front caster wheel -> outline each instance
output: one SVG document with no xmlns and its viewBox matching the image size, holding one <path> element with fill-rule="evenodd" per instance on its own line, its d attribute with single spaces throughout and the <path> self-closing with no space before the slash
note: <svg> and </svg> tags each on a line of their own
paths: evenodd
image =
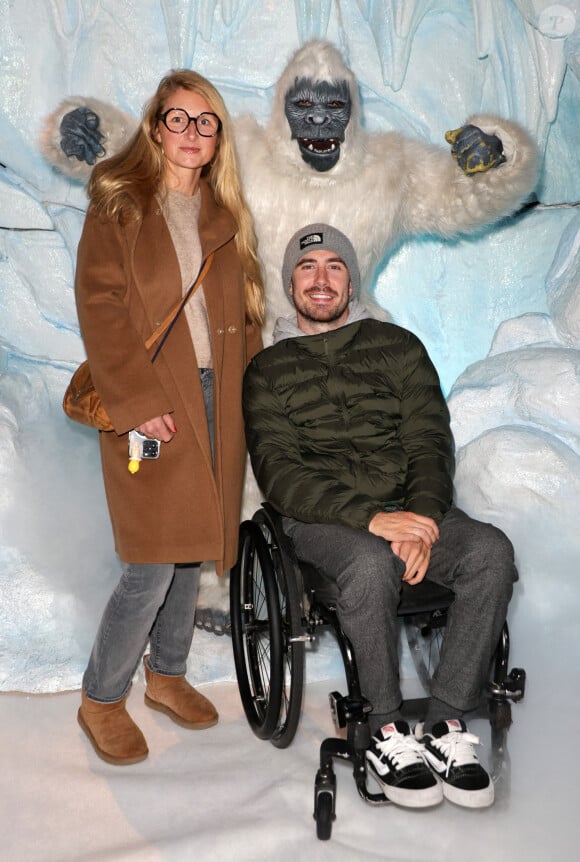
<svg viewBox="0 0 580 862">
<path fill-rule="evenodd" d="M 333 807 L 334 799 L 332 793 L 328 791 L 323 791 L 318 794 L 316 799 L 314 816 L 316 821 L 317 838 L 320 840 L 330 840 L 332 828 L 332 823 L 335 818 Z"/>
</svg>

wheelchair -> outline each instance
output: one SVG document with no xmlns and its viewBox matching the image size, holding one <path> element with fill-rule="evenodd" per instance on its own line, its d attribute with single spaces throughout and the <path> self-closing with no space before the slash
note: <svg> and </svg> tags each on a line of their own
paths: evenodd
<svg viewBox="0 0 580 862">
<path fill-rule="evenodd" d="M 365 753 L 370 743 L 368 716 L 373 707 L 361 691 L 355 656 L 350 642 L 341 627 L 333 602 L 319 600 L 316 594 L 316 570 L 297 561 L 290 541 L 281 528 L 281 516 L 266 502 L 252 517 L 241 524 L 238 560 L 230 574 L 231 634 L 238 685 L 245 716 L 255 735 L 282 750 L 291 744 L 299 724 L 303 698 L 306 644 L 314 642 L 322 626 L 332 631 L 338 643 L 345 671 L 347 695 L 332 691 L 329 696 L 332 718 L 343 735 L 321 741 L 320 762 L 314 785 L 314 816 L 318 839 L 329 840 L 336 815 L 336 783 L 334 760 L 351 762 L 358 795 L 372 805 L 389 804 L 385 796 L 368 789 Z M 403 700 L 402 713 L 407 720 L 423 720 L 426 711 L 431 677 L 437 665 L 448 609 L 455 598 L 451 590 L 425 580 L 416 586 L 403 585 L 398 613 L 419 681 L 427 696 Z M 489 682 L 476 716 L 489 718 L 491 733 L 491 775 L 494 783 L 508 784 L 507 732 L 512 722 L 511 704 L 524 698 L 526 672 L 520 668 L 508 669 L 510 643 L 508 627 L 505 622 L 493 660 Z"/>
</svg>

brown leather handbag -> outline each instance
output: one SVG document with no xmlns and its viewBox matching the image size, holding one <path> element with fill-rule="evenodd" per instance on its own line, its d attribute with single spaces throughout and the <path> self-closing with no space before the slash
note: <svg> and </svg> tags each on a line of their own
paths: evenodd
<svg viewBox="0 0 580 862">
<path fill-rule="evenodd" d="M 69 418 L 81 424 L 89 426 L 101 431 L 110 431 L 114 430 L 106 410 L 103 405 L 101 399 L 94 386 L 89 366 L 88 360 L 84 360 L 74 373 L 64 395 L 63 402 L 63 410 Z M 205 277 L 212 263 L 215 254 L 211 253 L 202 265 L 196 279 L 184 296 L 162 323 L 149 337 L 145 343 L 145 347 L 148 351 L 158 339 L 163 336 L 150 361 L 154 362 L 174 325 L 186 304 Z"/>
</svg>

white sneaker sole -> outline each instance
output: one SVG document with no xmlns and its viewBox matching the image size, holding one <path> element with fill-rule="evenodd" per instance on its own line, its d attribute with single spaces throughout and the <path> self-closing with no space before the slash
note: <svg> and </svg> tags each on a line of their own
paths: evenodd
<svg viewBox="0 0 580 862">
<path fill-rule="evenodd" d="M 442 781 L 442 788 L 444 797 L 449 801 L 459 806 L 474 809 L 488 807 L 492 805 L 494 801 L 494 786 L 492 782 L 485 788 L 477 790 L 465 790 L 446 783 Z"/>
<path fill-rule="evenodd" d="M 367 765 L 368 773 L 373 777 L 380 787 L 385 796 L 389 801 L 402 807 L 413 808 L 421 808 L 432 807 L 439 804 L 443 801 L 443 791 L 441 783 L 438 778 L 436 784 L 431 787 L 415 790 L 408 789 L 390 785 L 381 779 L 369 761 L 367 761 Z"/>
</svg>

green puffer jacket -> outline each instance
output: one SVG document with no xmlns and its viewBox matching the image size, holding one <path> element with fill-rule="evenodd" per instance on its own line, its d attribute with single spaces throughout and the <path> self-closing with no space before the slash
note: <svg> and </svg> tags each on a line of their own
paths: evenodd
<svg viewBox="0 0 580 862">
<path fill-rule="evenodd" d="M 365 530 L 376 512 L 398 508 L 431 517 L 440 522 L 452 503 L 453 444 L 447 406 L 434 368 L 423 345 L 413 334 L 397 326 L 367 318 L 324 334 L 285 339 L 259 353 L 251 362 L 244 378 L 243 401 L 247 442 L 256 479 L 266 498 L 283 514 L 309 523 L 338 523 Z"/>
</svg>

